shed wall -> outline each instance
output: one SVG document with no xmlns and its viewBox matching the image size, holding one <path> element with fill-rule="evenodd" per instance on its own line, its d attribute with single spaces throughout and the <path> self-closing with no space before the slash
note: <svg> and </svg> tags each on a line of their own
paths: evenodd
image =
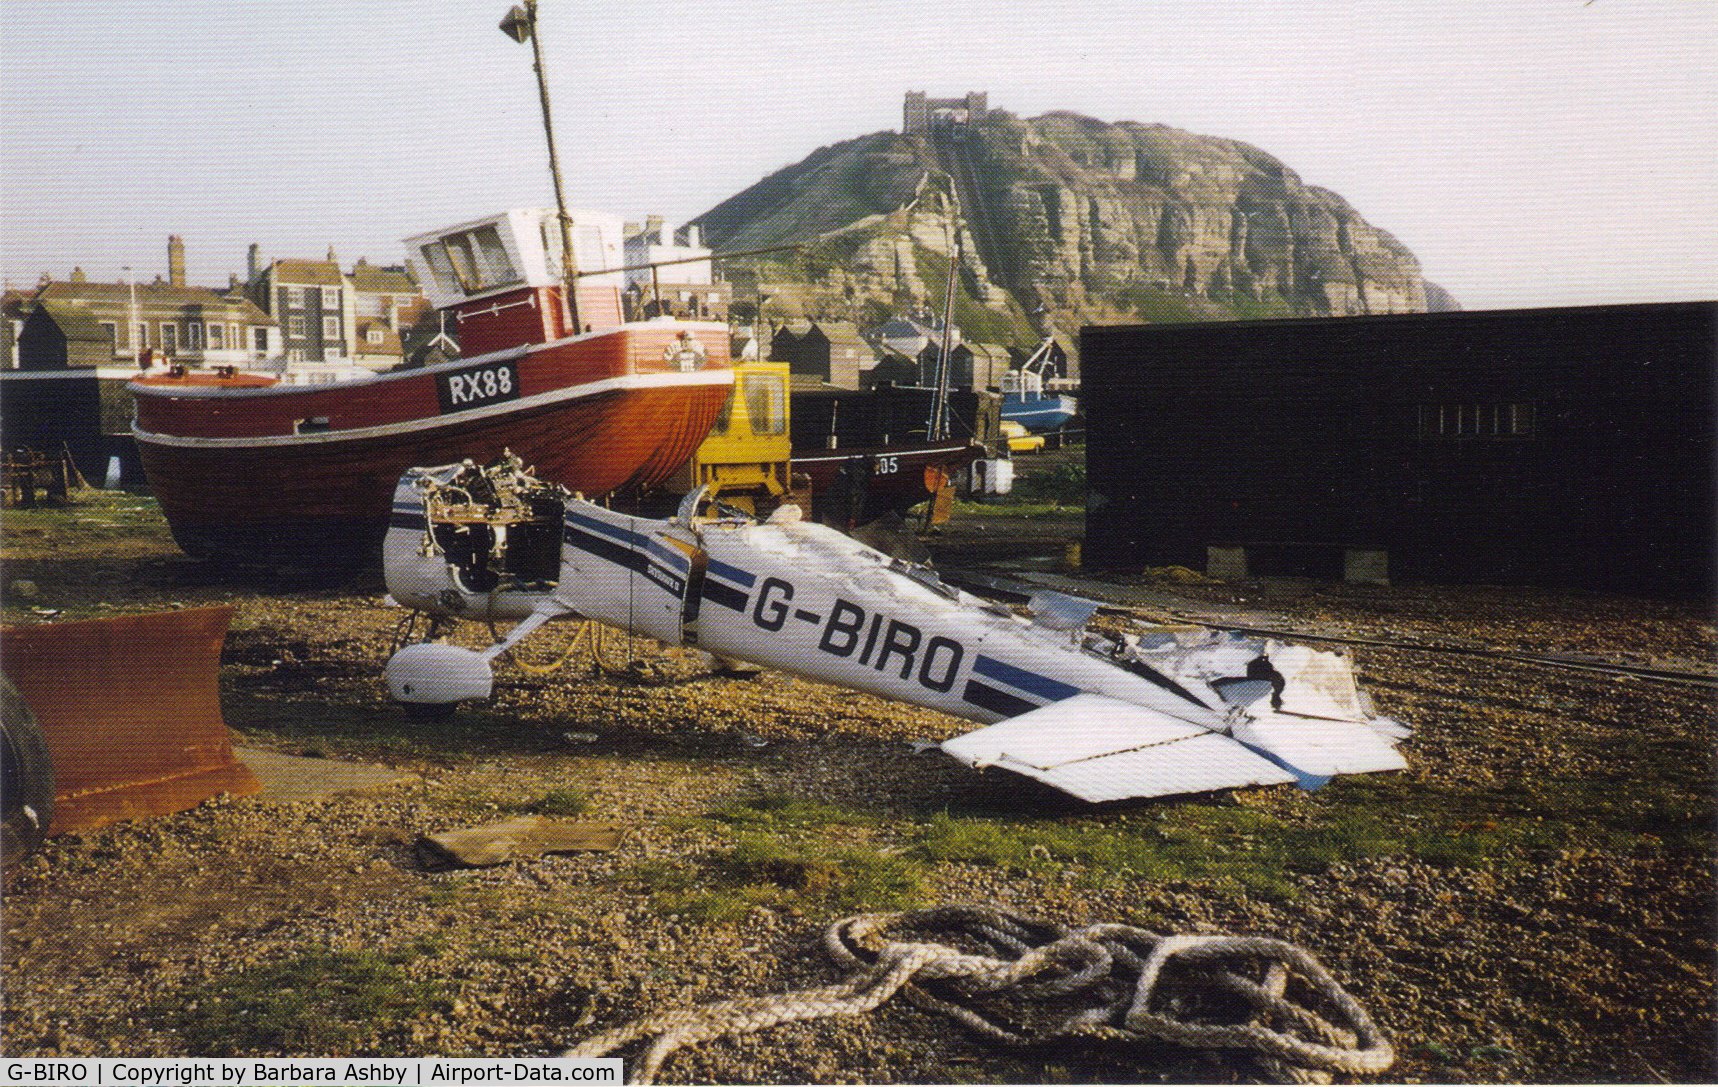
<svg viewBox="0 0 1718 1087">
<path fill-rule="evenodd" d="M 1166 326 L 1092 327 L 1082 332 L 1083 404 L 1088 420 L 1088 560 L 1103 567 L 1179 564 L 1202 568 L 1210 546 L 1249 547 L 1262 555 L 1348 548 L 1388 551 L 1392 577 L 1705 591 L 1712 587 L 1715 304 L 1691 303 Z"/>
</svg>

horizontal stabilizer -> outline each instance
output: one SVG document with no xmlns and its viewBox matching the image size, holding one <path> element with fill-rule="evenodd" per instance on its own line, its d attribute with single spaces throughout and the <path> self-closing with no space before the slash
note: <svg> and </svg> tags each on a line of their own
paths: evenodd
<svg viewBox="0 0 1718 1087">
<path fill-rule="evenodd" d="M 1199 792 L 1223 788 L 1294 782 L 1303 778 L 1227 736 L 1138 705 L 1100 695 L 1080 694 L 942 743 L 944 752 L 973 767 L 996 765 L 1036 779 L 1079 798 L 1092 802 Z"/>
<path fill-rule="evenodd" d="M 1326 778 L 1336 775 L 1405 769 L 1406 762 L 1391 740 L 1363 721 L 1342 721 L 1300 717 L 1283 712 L 1238 722 L 1233 729 L 1235 738 L 1313 778 Z"/>
</svg>

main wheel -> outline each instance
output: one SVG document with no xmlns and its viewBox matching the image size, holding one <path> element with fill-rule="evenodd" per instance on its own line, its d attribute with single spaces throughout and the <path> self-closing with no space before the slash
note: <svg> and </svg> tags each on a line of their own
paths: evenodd
<svg viewBox="0 0 1718 1087">
<path fill-rule="evenodd" d="M 45 738 L 24 700 L 10 682 L 0 679 L 0 751 L 0 806 L 4 809 L 3 840 L 0 844 L 0 860 L 7 864 L 14 863 L 35 849 L 45 837 L 51 821 L 55 786 L 51 759 Z"/>
</svg>

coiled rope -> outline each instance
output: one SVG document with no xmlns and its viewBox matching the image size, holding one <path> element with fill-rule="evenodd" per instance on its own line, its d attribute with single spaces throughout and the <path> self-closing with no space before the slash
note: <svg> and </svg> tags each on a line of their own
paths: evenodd
<svg viewBox="0 0 1718 1087">
<path fill-rule="evenodd" d="M 561 1054 L 579 1057 L 604 1056 L 646 1038 L 631 1081 L 650 1084 L 669 1055 L 682 1046 L 795 1021 L 864 1014 L 899 993 L 916 1006 L 948 1016 L 986 1037 L 1015 1046 L 1074 1037 L 1248 1051 L 1292 1080 L 1328 1082 L 1331 1073 L 1368 1074 L 1390 1067 L 1394 1049 L 1364 1009 L 1312 955 L 1294 945 L 1268 938 L 1209 935 L 1162 936 L 1124 924 L 1096 924 L 1074 929 L 979 907 L 946 907 L 913 912 L 857 915 L 835 923 L 825 932 L 824 948 L 848 976 L 836 984 L 761 997 L 740 998 L 653 1014 L 591 1038 Z"/>
</svg>

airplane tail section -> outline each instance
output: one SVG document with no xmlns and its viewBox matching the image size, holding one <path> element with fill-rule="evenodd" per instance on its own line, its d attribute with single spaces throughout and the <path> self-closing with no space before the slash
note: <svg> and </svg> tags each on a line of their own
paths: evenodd
<svg viewBox="0 0 1718 1087">
<path fill-rule="evenodd" d="M 1221 788 L 1294 782 L 1298 777 L 1279 764 L 1226 735 L 1129 702 L 1094 694 L 1080 694 L 942 743 L 942 751 L 976 769 L 994 765 L 1028 776 L 1090 802 L 1201 792 Z"/>
<path fill-rule="evenodd" d="M 1281 713 L 1240 717 L 1227 732 L 1205 728 L 1130 702 L 1089 693 L 1067 698 L 942 743 L 942 751 L 975 768 L 997 766 L 1027 776 L 1090 802 L 1191 793 L 1226 788 L 1293 783 L 1309 789 L 1319 787 L 1333 775 L 1405 768 L 1405 763 L 1388 738 L 1363 721 L 1320 720 Z"/>
</svg>

